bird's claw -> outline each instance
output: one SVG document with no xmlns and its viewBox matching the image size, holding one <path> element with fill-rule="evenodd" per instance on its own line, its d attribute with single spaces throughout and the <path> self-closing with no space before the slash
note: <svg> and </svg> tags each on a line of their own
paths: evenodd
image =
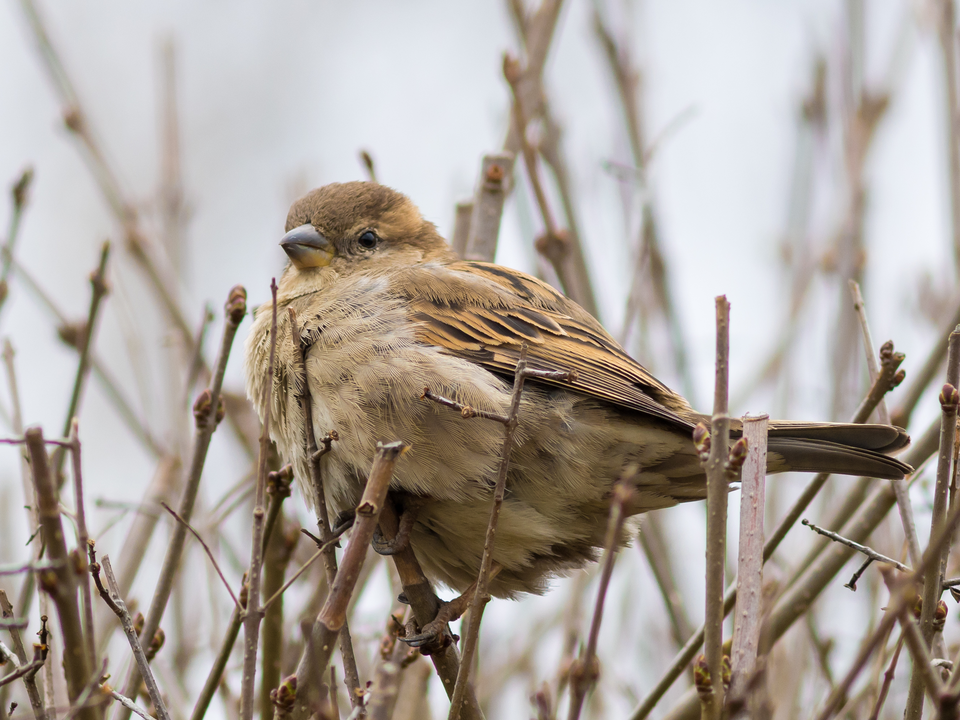
<svg viewBox="0 0 960 720">
<path fill-rule="evenodd" d="M 409 634 L 399 639 L 411 647 L 419 649 L 422 655 L 431 655 L 443 650 L 452 644 L 459 641 L 460 637 L 451 633 L 444 622 L 439 622 L 435 620 L 424 626 L 418 634 Z"/>
</svg>

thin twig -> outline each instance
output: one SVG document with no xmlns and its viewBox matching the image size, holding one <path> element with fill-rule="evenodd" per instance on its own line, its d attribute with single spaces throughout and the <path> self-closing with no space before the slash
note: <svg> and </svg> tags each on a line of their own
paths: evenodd
<svg viewBox="0 0 960 720">
<path fill-rule="evenodd" d="M 173 516 L 176 521 L 183 524 L 186 528 L 202 546 L 221 580 L 223 584 L 226 588 L 237 609 L 243 609 L 239 601 L 225 577 L 214 555 L 208 545 L 194 528 L 174 510 L 164 502 L 160 502 L 161 506 L 169 513 Z"/>
<path fill-rule="evenodd" d="M 884 703 L 894 678 L 896 669 L 904 642 L 904 636 L 902 632 L 899 637 L 893 654 L 884 674 L 884 679 L 872 712 L 868 720 L 878 720 Z"/>
<path fill-rule="evenodd" d="M 934 702 L 939 703 L 944 687 L 937 671 L 933 666 L 927 644 L 922 637 L 918 626 L 907 605 L 903 604 L 900 608 L 897 617 L 901 625 L 906 645 L 912 658 L 915 671 L 921 675 L 923 683 L 928 694 Z M 891 593 L 896 591 L 895 585 L 897 581 L 888 569 L 882 568 L 881 574 Z"/>
<path fill-rule="evenodd" d="M 635 473 L 631 472 L 622 477 L 614 487 L 609 516 L 604 548 L 604 555 L 597 597 L 586 646 L 581 656 L 574 664 L 570 671 L 570 680 L 571 694 L 569 719 L 579 720 L 586 694 L 599 678 L 599 666 L 596 655 L 600 628 L 603 615 L 605 601 L 615 561 L 621 542 L 621 535 L 624 523 L 627 517 L 627 507 L 635 492 L 633 484 Z"/>
<path fill-rule="evenodd" d="M 468 683 L 470 670 L 476 650 L 484 607 L 489 600 L 487 589 L 493 565 L 493 555 L 499 516 L 505 493 L 511 453 L 513 447 L 523 386 L 528 378 L 549 378 L 557 380 L 571 379 L 571 372 L 549 372 L 527 368 L 527 346 L 524 342 L 516 365 L 511 402 L 506 418 L 497 479 L 493 494 L 491 511 L 485 535 L 484 545 L 476 587 L 470 603 L 459 674 L 451 701 L 449 720 L 459 719 Z"/>
<path fill-rule="evenodd" d="M 897 503 L 911 563 L 917 564 L 921 556 L 921 551 L 917 534 L 913 511 L 905 478 L 892 480 L 897 499 Z M 874 351 L 874 345 L 859 284 L 851 278 L 849 285 L 860 327 L 871 381 L 872 384 L 880 374 L 880 366 Z M 881 399 L 877 407 L 879 422 L 890 425 L 890 417 L 885 400 Z M 882 360 L 893 355 L 893 343 L 888 341 L 880 348 L 879 355 Z"/>
<path fill-rule="evenodd" d="M 220 419 L 220 394 L 227 362 L 238 327 L 246 312 L 246 291 L 239 285 L 231 290 L 225 306 L 225 325 L 215 368 L 209 388 L 199 395 L 194 405 L 194 414 L 196 422 L 193 452 L 190 467 L 178 507 L 178 514 L 186 520 L 190 520 L 197 496 L 210 441 Z M 142 630 L 144 637 L 151 638 L 156 634 L 172 590 L 174 578 L 180 565 L 187 532 L 185 527 L 178 523 L 173 528 L 161 571 Z M 136 700 L 139 683 L 139 668 L 133 667 L 128 674 L 122 694 Z M 128 720 L 129 712 L 119 712 L 117 720 Z"/>
<path fill-rule="evenodd" d="M 727 501 L 729 490 L 729 443 L 730 419 L 728 413 L 729 339 L 729 303 L 724 295 L 716 297 L 716 363 L 714 405 L 708 457 L 704 463 L 707 477 L 706 596 L 704 652 L 712 686 L 711 718 L 719 720 L 724 694 L 722 665 L 724 576 L 726 548 Z"/>
<path fill-rule="evenodd" d="M 100 687 L 114 699 L 133 713 L 146 720 L 156 720 L 149 712 L 126 697 L 122 695 L 105 684 Z"/>
<path fill-rule="evenodd" d="M 78 420 L 74 417 L 70 426 L 70 449 L 72 460 L 72 464 L 76 510 L 77 540 L 81 559 L 83 556 L 83 549 L 87 547 L 89 539 L 86 523 L 84 503 L 81 454 L 81 444 L 79 440 Z M 97 667 L 96 647 L 94 631 L 93 610 L 89 573 L 84 573 L 80 582 L 80 595 L 82 607 L 84 628 L 84 635 L 87 645 L 88 661 L 91 667 Z"/>
<path fill-rule="evenodd" d="M 121 596 L 111 565 L 109 557 L 105 555 L 102 559 L 102 566 L 111 600 L 111 607 L 117 614 L 124 632 L 132 649 L 142 679 L 147 688 L 150 699 L 156 709 L 158 720 L 168 720 L 169 716 L 159 689 L 143 649 L 132 619 Z M 151 640 L 154 635 L 143 635 L 146 639 Z"/>
<path fill-rule="evenodd" d="M 34 673 L 42 667 L 45 661 L 42 651 L 38 648 L 35 648 L 35 655 L 41 655 L 27 664 L 18 666 L 15 670 L 6 675 L 0 677 L 0 687 L 13 683 L 16 680 L 29 674 Z"/>
<path fill-rule="evenodd" d="M 98 267 L 90 277 L 92 290 L 89 311 L 78 347 L 79 358 L 77 370 L 62 434 L 65 438 L 70 434 L 73 421 L 77 414 L 88 374 L 90 363 L 90 352 L 102 301 L 107 294 L 106 271 L 110 250 L 109 240 L 102 244 Z M 62 472 L 66 449 L 59 448 L 52 454 L 51 465 L 58 488 L 63 486 Z"/>
<path fill-rule="evenodd" d="M 820 527 L 812 523 L 804 518 L 800 523 L 823 536 L 847 546 L 864 555 L 871 560 L 892 565 L 899 570 L 906 572 L 910 572 L 910 568 L 894 559 L 879 553 L 869 547 L 848 539 L 839 534 Z"/>
</svg>

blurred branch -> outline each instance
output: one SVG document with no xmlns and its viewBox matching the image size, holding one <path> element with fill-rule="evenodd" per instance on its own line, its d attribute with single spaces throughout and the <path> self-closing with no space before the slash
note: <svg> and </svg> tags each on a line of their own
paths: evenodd
<svg viewBox="0 0 960 720">
<path fill-rule="evenodd" d="M 471 222 L 474 209 L 474 204 L 473 200 L 467 200 L 456 203 L 455 209 L 455 217 L 454 228 L 451 240 L 451 247 L 460 257 L 465 257 L 466 248 L 470 233 Z M 500 213 L 497 213 L 498 223 L 498 230 Z"/>
<path fill-rule="evenodd" d="M 569 719 L 575 720 L 579 719 L 586 694 L 599 678 L 599 664 L 596 656 L 600 627 L 603 616 L 605 601 L 616 557 L 621 544 L 622 529 L 627 516 L 627 507 L 636 492 L 633 483 L 637 473 L 631 471 L 621 477 L 613 488 L 608 524 L 604 547 L 604 555 L 596 603 L 586 646 L 581 655 L 574 663 L 570 670 L 571 697 Z"/>
<path fill-rule="evenodd" d="M 921 552 L 916 529 L 913 511 L 906 480 L 902 478 L 892 481 L 897 500 L 898 508 L 910 559 L 913 564 L 919 563 Z M 861 331 L 871 383 L 875 382 L 880 373 L 880 367 L 874 349 L 874 345 L 859 284 L 851 279 L 848 284 Z M 890 417 L 885 401 L 881 399 L 877 406 L 877 413 L 880 423 L 890 425 Z M 893 355 L 893 343 L 889 341 L 879 348 L 880 359 L 889 358 Z"/>
<path fill-rule="evenodd" d="M 682 381 L 685 395 L 692 400 L 695 396 L 694 387 L 681 320 L 676 308 L 665 257 L 662 251 L 660 233 L 651 202 L 647 177 L 647 167 L 650 150 L 647 146 L 643 129 L 641 106 L 641 72 L 635 68 L 628 46 L 617 42 L 601 16 L 600 1 L 594 2 L 593 27 L 611 73 L 623 115 L 634 166 L 644 197 L 641 213 L 640 236 L 636 245 L 637 261 L 630 288 L 624 325 L 624 338 L 634 323 L 642 305 L 642 289 L 649 283 L 670 339 L 675 367 Z"/>
<path fill-rule="evenodd" d="M 109 241 L 105 241 L 101 247 L 99 265 L 90 278 L 92 291 L 88 316 L 80 338 L 77 344 L 79 359 L 77 370 L 62 434 L 63 438 L 70 434 L 72 424 L 79 410 L 80 401 L 88 373 L 91 347 L 101 304 L 108 291 L 106 280 L 106 269 L 110 248 Z M 55 480 L 59 489 L 63 484 L 62 472 L 66 449 L 62 447 L 56 449 L 52 455 L 51 462 Z"/>
<path fill-rule="evenodd" d="M 35 0 L 21 0 L 21 5 L 31 27 L 41 55 L 62 104 L 65 126 L 79 139 L 83 158 L 123 231 L 127 250 L 147 277 L 157 299 L 168 315 L 170 321 L 180 336 L 188 355 L 195 354 L 193 335 L 185 314 L 180 306 L 176 287 L 156 256 L 153 247 L 144 234 L 133 203 L 129 201 L 116 173 L 110 166 L 90 124 L 69 76 L 46 30 Z M 241 444 L 251 457 L 253 452 L 239 426 L 237 419 L 231 416 L 231 424 Z M 209 377 L 210 371 L 204 363 L 203 374 Z"/>
<path fill-rule="evenodd" d="M 669 548 L 671 544 L 667 539 L 662 515 L 656 511 L 645 514 L 641 528 L 637 535 L 642 550 L 651 568 L 670 620 L 672 634 L 677 645 L 682 647 L 693 632 L 682 594 L 677 584 Z"/>
<path fill-rule="evenodd" d="M 23 170 L 19 178 L 11 188 L 12 210 L 7 235 L 3 243 L 2 252 L 0 259 L 0 311 L 9 295 L 9 284 L 12 267 L 12 259 L 18 238 L 22 216 L 29 197 L 29 190 L 33 177 L 33 170 L 29 167 Z"/>
<path fill-rule="evenodd" d="M 486 154 L 482 162 L 481 171 L 476 190 L 462 255 L 463 259 L 493 262 L 495 256 L 504 203 L 511 183 L 514 159 L 514 155 L 510 153 Z"/>
<path fill-rule="evenodd" d="M 43 701 L 42 690 L 38 687 L 35 673 L 24 676 L 24 684 L 35 720 L 46 720 L 46 713 Z M 26 651 L 19 628 L 14 625 L 10 625 L 5 628 L 10 634 L 17 657 L 21 666 L 27 663 Z M 0 615 L 5 621 L 14 619 L 15 615 L 13 607 L 4 591 L 0 588 Z"/>
<path fill-rule="evenodd" d="M 952 0 L 937 0 L 932 9 L 937 15 L 937 32 L 943 72 L 945 122 L 949 175 L 949 201 L 951 225 L 951 235 L 957 275 L 960 275 L 960 139 L 958 135 L 958 111 L 960 107 L 958 103 L 957 73 L 956 24 L 955 9 Z"/>
<path fill-rule="evenodd" d="M 941 420 L 939 449 L 928 552 L 934 545 L 934 540 L 942 534 L 947 522 L 949 492 L 956 470 L 952 468 L 957 430 L 958 404 L 960 404 L 960 393 L 957 389 L 960 384 L 960 325 L 950 336 L 948 352 L 946 382 L 940 394 Z M 935 633 L 934 614 L 942 592 L 942 585 L 951 544 L 949 537 L 943 544 L 937 560 L 923 576 L 922 607 L 919 622 L 920 633 L 926 646 L 930 646 Z M 925 679 L 924 668 L 915 662 L 904 716 L 905 720 L 920 720 L 924 701 L 923 692 Z M 912 651 L 908 637 L 908 649 Z"/>
</svg>

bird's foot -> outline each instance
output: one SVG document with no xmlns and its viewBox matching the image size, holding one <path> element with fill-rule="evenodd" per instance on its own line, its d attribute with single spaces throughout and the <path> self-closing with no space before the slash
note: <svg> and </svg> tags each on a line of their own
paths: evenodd
<svg viewBox="0 0 960 720">
<path fill-rule="evenodd" d="M 334 537 L 338 537 L 342 535 L 354 525 L 356 515 L 355 510 L 346 510 L 338 514 L 338 515 L 334 522 L 331 532 Z"/>
<path fill-rule="evenodd" d="M 410 646 L 420 649 L 421 654 L 428 655 L 441 651 L 453 643 L 459 641 L 459 636 L 453 635 L 448 628 L 448 623 L 459 619 L 470 605 L 476 586 L 476 582 L 462 594 L 449 601 L 442 601 L 434 619 L 423 626 L 416 632 L 416 626 L 409 627 L 405 636 L 401 639 Z"/>
<path fill-rule="evenodd" d="M 434 619 L 422 627 L 419 633 L 408 632 L 406 636 L 401 639 L 410 646 L 419 648 L 422 654 L 427 655 L 438 651 L 459 640 L 458 636 L 452 634 L 447 627 L 449 622 L 459 619 L 470 606 L 477 588 L 476 581 L 459 596 L 449 601 L 442 602 Z M 491 567 L 490 580 L 494 578 L 502 568 L 497 562 Z M 402 594 L 399 599 L 402 603 L 405 599 Z"/>
<path fill-rule="evenodd" d="M 409 538 L 423 502 L 421 498 L 404 498 L 404 507 L 399 519 L 399 527 L 396 535 L 391 541 L 384 537 L 378 524 L 372 540 L 372 548 L 379 554 L 385 556 L 391 556 L 401 552 L 409 546 Z"/>
</svg>

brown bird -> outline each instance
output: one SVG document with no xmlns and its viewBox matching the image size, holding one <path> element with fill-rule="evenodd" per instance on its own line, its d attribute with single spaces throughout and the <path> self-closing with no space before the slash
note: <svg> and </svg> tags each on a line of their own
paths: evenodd
<svg viewBox="0 0 960 720">
<path fill-rule="evenodd" d="M 427 576 L 461 592 L 477 578 L 503 435 L 502 424 L 482 419 L 464 420 L 459 413 L 423 398 L 424 388 L 482 411 L 507 413 L 516 365 L 524 343 L 533 369 L 576 371 L 569 381 L 529 380 L 525 385 L 493 560 L 502 568 L 489 587 L 496 597 L 544 591 L 550 577 L 592 561 L 603 542 L 613 482 L 631 472 L 636 490 L 628 512 L 635 514 L 705 497 L 705 475 L 692 440 L 692 429 L 705 418 L 629 356 L 592 315 L 542 281 L 499 265 L 461 260 L 406 196 L 377 183 L 353 182 L 317 188 L 291 206 L 281 246 L 290 259 L 279 281 L 277 363 L 273 379 L 271 432 L 284 458 L 292 463 L 302 491 L 311 498 L 300 401 L 305 397 L 293 378 L 301 377 L 289 336 L 295 331 L 307 345 L 305 362 L 317 438 L 335 429 L 340 438 L 322 460 L 328 506 L 338 513 L 357 506 L 378 441 L 405 440 L 412 448 L 397 465 L 390 491 L 402 506 L 419 508 L 409 540 Z M 828 472 L 901 479 L 912 468 L 888 455 L 910 443 L 903 429 L 888 426 L 773 421 L 769 431 L 768 471 Z M 259 309 L 246 348 L 247 391 L 254 403 L 259 403 L 268 364 L 271 303 Z M 286 307 L 295 308 L 299 327 L 292 330 Z"/>
</svg>

